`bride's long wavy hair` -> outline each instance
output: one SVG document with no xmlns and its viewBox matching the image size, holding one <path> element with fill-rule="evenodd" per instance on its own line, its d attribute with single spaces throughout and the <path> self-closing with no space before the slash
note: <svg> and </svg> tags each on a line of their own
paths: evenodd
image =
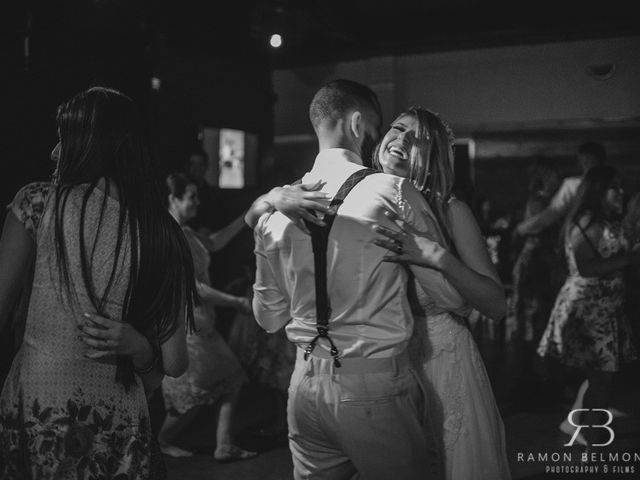
<svg viewBox="0 0 640 480">
<path fill-rule="evenodd" d="M 70 260 L 64 233 L 78 235 L 80 248 L 81 281 L 96 312 L 104 315 L 124 251 L 130 251 L 131 265 L 121 321 L 128 322 L 153 342 L 163 343 L 175 332 L 180 317 L 185 314 L 188 328 L 193 327 L 193 305 L 197 298 L 191 253 L 180 228 L 163 206 L 160 186 L 148 149 L 140 117 L 133 101 L 123 93 L 108 88 L 94 87 L 78 94 L 57 109 L 57 122 L 61 147 L 54 177 L 55 203 L 54 216 L 56 249 L 61 288 L 65 288 L 69 299 L 78 299 L 69 268 Z M 108 277 L 107 287 L 98 293 L 92 274 L 91 258 L 103 225 L 109 191 L 113 185 L 120 203 L 115 249 L 111 264 L 105 266 Z M 65 208 L 72 192 L 83 184 L 79 223 L 70 231 Z M 133 365 L 129 357 L 120 356 L 117 361 L 116 380 L 127 387 L 134 383 Z M 93 194 L 102 199 L 96 232 L 86 232 L 87 202 Z M 105 192 L 95 188 L 103 178 Z"/>
<path fill-rule="evenodd" d="M 393 123 L 397 122 L 402 116 L 410 115 L 417 119 L 418 125 L 417 141 L 413 144 L 409 154 L 410 160 L 409 178 L 415 187 L 422 192 L 433 211 L 442 230 L 448 247 L 453 248 L 451 228 L 447 213 L 447 202 L 451 199 L 454 182 L 454 154 L 453 149 L 454 135 L 449 126 L 441 119 L 439 115 L 423 107 L 417 106 L 412 106 L 397 116 Z M 380 149 L 382 143 L 378 143 L 373 155 L 373 167 L 382 171 L 380 161 Z"/>
</svg>

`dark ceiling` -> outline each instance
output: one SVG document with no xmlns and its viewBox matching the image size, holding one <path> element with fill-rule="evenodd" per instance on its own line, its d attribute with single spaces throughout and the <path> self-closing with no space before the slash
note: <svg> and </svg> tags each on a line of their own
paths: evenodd
<svg viewBox="0 0 640 480">
<path fill-rule="evenodd" d="M 593 4 L 586 0 L 394 0 L 309 0 L 258 2 L 254 13 L 279 11 L 282 25 L 290 38 L 276 54 L 278 64 L 290 65 L 349 58 L 360 58 L 374 55 L 447 50 L 579 39 L 634 34 L 640 30 L 637 14 L 632 15 L 632 3 L 618 0 L 604 1 Z M 263 27 L 254 30 L 264 34 L 269 30 Z"/>
<path fill-rule="evenodd" d="M 204 53 L 212 56 L 243 55 L 249 51 L 270 55 L 274 67 L 293 66 L 379 55 L 585 39 L 632 35 L 640 32 L 640 23 L 632 8 L 633 1 L 609 0 L 596 3 L 572 0 L 384 0 L 243 0 L 217 1 L 187 0 L 168 2 L 154 2 L 150 0 L 67 0 L 63 2 L 26 2 L 5 10 L 0 21 L 2 46 L 0 53 L 6 65 L 20 65 L 24 55 L 24 36 L 30 37 L 30 57 L 44 61 L 109 51 L 120 52 L 141 47 L 148 53 L 159 47 L 185 52 Z M 281 34 L 284 42 L 278 50 L 268 46 L 268 38 L 273 32 Z"/>
</svg>

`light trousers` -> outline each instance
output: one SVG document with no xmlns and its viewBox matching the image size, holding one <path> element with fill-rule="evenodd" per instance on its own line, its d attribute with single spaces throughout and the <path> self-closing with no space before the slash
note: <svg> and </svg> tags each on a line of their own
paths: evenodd
<svg viewBox="0 0 640 480">
<path fill-rule="evenodd" d="M 410 366 L 406 353 L 393 358 L 381 359 L 342 359 L 342 368 L 336 368 L 331 360 L 311 355 L 306 362 L 299 351 L 289 390 L 288 411 L 289 443 L 294 465 L 294 479 L 299 480 L 305 479 L 422 480 L 433 478 L 428 474 L 434 468 L 427 453 L 424 425 L 424 404 L 423 393 Z"/>
</svg>

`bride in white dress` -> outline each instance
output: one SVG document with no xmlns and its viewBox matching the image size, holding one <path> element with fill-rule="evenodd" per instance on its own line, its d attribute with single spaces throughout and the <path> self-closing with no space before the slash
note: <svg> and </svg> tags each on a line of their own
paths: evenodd
<svg viewBox="0 0 640 480">
<path fill-rule="evenodd" d="M 453 177 L 452 133 L 437 115 L 421 107 L 411 107 L 395 120 L 374 153 L 374 166 L 388 173 L 410 178 L 416 187 L 423 192 L 438 220 L 439 225 L 432 224 L 430 230 L 441 229 L 448 244 L 440 245 L 430 239 L 427 232 L 419 232 L 390 215 L 397 228 L 391 229 L 379 225 L 375 229 L 383 236 L 375 243 L 392 251 L 387 261 L 410 263 L 440 270 L 466 301 L 468 306 L 456 312 L 444 311 L 435 306 L 418 285 L 415 289 L 414 301 L 415 330 L 410 347 L 413 358 L 422 366 L 427 382 L 435 391 L 440 404 L 430 409 L 440 414 L 435 420 L 444 453 L 445 479 L 450 480 L 499 480 L 511 478 L 505 448 L 504 428 L 486 371 L 477 346 L 466 324 L 466 318 L 473 308 L 491 318 L 500 319 L 505 315 L 506 303 L 503 288 L 488 253 L 475 218 L 467 205 L 452 195 Z"/>
</svg>

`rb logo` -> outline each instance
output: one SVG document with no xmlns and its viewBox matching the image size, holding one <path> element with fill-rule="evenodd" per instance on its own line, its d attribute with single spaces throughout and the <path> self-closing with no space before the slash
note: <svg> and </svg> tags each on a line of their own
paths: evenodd
<svg viewBox="0 0 640 480">
<path fill-rule="evenodd" d="M 615 433 L 612 428 L 609 427 L 613 420 L 613 416 L 609 410 L 603 409 L 575 409 L 570 412 L 567 418 L 568 422 L 574 427 L 576 427 L 576 430 L 571 439 L 565 446 L 572 446 L 574 443 L 582 428 L 599 428 L 606 429 L 609 433 L 610 437 L 608 442 L 599 444 L 592 444 L 592 446 L 608 446 L 615 440 Z M 606 423 L 598 425 L 582 425 L 574 423 L 573 417 L 576 412 L 588 412 L 586 411 L 601 412 L 606 412 L 608 419 Z"/>
</svg>

